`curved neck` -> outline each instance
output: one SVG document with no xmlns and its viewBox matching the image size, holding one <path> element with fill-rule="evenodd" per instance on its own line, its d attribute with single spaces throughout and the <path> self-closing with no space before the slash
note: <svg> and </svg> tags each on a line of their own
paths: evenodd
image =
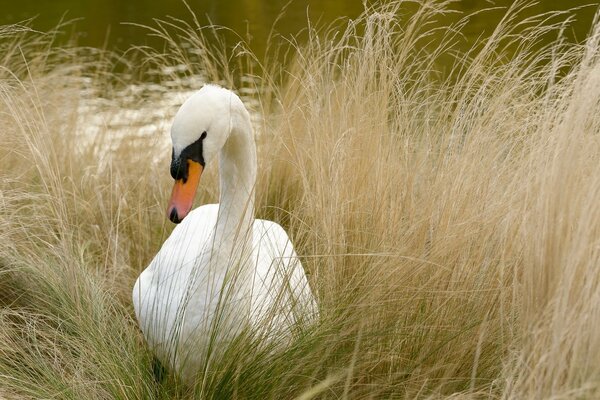
<svg viewBox="0 0 600 400">
<path fill-rule="evenodd" d="M 215 232 L 215 244 L 223 251 L 237 253 L 250 245 L 249 241 L 252 237 L 252 227 L 254 219 L 254 193 L 257 167 L 255 143 L 252 134 L 252 129 L 249 117 L 246 112 L 241 115 L 232 116 L 232 129 L 228 138 L 219 155 L 220 183 L 220 200 L 217 224 Z"/>
</svg>

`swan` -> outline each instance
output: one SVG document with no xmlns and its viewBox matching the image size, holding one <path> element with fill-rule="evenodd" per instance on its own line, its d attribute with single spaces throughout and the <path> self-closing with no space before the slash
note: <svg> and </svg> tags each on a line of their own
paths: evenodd
<svg viewBox="0 0 600 400">
<path fill-rule="evenodd" d="M 305 272 L 284 229 L 273 221 L 254 219 L 254 189 L 257 171 L 256 150 L 249 113 L 238 96 L 229 90 L 215 85 L 205 85 L 183 103 L 176 114 L 171 128 L 172 154 L 170 172 L 175 181 L 167 211 L 168 218 L 177 225 L 147 268 L 140 275 L 133 288 L 133 303 L 138 323 L 146 341 L 158 359 L 175 370 L 186 381 L 192 384 L 199 371 L 224 352 L 228 343 L 248 328 L 267 343 L 291 337 L 297 329 L 314 320 L 318 315 L 316 300 L 309 286 Z M 207 204 L 190 211 L 202 171 L 219 154 L 220 204 Z"/>
</svg>

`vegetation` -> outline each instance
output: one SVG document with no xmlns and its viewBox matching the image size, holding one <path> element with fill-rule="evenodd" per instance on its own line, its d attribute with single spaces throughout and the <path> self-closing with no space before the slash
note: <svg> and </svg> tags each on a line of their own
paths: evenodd
<svg viewBox="0 0 600 400">
<path fill-rule="evenodd" d="M 271 48 L 263 59 L 247 51 L 242 40 L 233 50 L 207 37 L 232 34 L 214 27 L 204 28 L 175 20 L 159 21 L 150 31 L 165 40 L 164 54 L 144 47 L 117 55 L 103 51 L 53 44 L 54 34 L 39 34 L 21 25 L 0 28 L 0 398 L 37 398 L 86 399 L 259 398 L 600 398 L 600 207 L 600 24 L 595 24 L 585 44 L 570 44 L 561 38 L 566 25 L 558 14 L 521 19 L 517 3 L 489 37 L 465 54 L 454 51 L 465 23 L 441 28 L 435 23 L 448 4 L 424 1 L 412 4 L 412 13 L 399 13 L 406 3 L 396 2 L 367 9 L 361 18 L 343 28 L 307 29 L 305 43 Z M 235 88 L 255 114 L 259 156 L 257 215 L 283 224 L 291 235 L 319 299 L 322 320 L 283 351 L 264 351 L 242 337 L 227 350 L 230 355 L 199 378 L 195 388 L 184 387 L 172 373 L 156 379 L 151 355 L 137 327 L 131 303 L 131 287 L 172 229 L 164 214 L 170 186 L 168 128 L 177 105 L 206 80 Z M 216 202 L 218 194 L 215 165 L 204 176 L 197 203 Z M 431 31 L 443 29 L 443 41 L 431 41 Z M 454 59 L 449 69 L 440 72 L 441 59 Z M 551 35 L 557 39 L 542 47 L 540 40 Z"/>
</svg>

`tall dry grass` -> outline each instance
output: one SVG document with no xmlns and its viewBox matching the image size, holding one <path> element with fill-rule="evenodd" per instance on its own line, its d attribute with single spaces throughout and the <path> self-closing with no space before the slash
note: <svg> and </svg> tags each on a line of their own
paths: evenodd
<svg viewBox="0 0 600 400">
<path fill-rule="evenodd" d="M 241 43 L 232 50 L 206 38 L 222 32 L 179 21 L 158 22 L 152 33 L 165 38 L 165 53 L 142 49 L 121 55 L 50 44 L 53 37 L 13 26 L 0 29 L 0 279 L 0 396 L 7 398 L 441 398 L 596 398 L 600 396 L 600 213 L 600 26 L 596 23 L 583 46 L 562 41 L 564 25 L 556 14 L 524 19 L 516 3 L 490 37 L 465 54 L 455 49 L 465 22 L 441 29 L 436 23 L 449 4 L 422 1 L 409 16 L 399 17 L 403 1 L 373 7 L 344 28 L 307 29 L 305 45 L 290 44 L 285 63 L 278 63 L 275 48 L 263 58 L 256 57 Z M 164 119 L 149 112 L 170 92 L 180 93 L 200 86 L 202 78 L 236 88 L 255 112 L 259 157 L 257 214 L 285 225 L 295 244 L 320 302 L 321 322 L 280 352 L 265 351 L 242 339 L 232 345 L 223 361 L 200 377 L 196 388 L 183 387 L 172 374 L 156 379 L 151 358 L 133 317 L 130 294 L 135 278 L 153 257 L 170 230 L 163 213 L 170 183 L 168 143 L 164 139 L 174 107 L 166 104 Z M 217 200 L 215 167 L 211 168 L 199 192 L 199 203 Z M 135 76 L 150 74 L 161 86 L 136 86 Z M 438 73 L 441 58 L 454 58 L 451 69 Z M 150 134 L 141 137 L 131 120 L 143 123 Z M 547 46 L 538 45 L 548 34 L 557 37 Z M 116 64 L 127 69 L 114 80 Z"/>
</svg>

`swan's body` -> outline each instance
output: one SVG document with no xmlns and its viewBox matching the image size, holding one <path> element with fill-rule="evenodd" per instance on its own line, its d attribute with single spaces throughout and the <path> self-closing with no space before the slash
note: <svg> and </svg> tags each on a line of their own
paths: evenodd
<svg viewBox="0 0 600 400">
<path fill-rule="evenodd" d="M 201 206 L 187 214 L 175 197 L 186 196 L 184 186 L 191 185 L 194 162 L 189 160 L 190 170 L 176 182 L 184 189 L 174 189 L 169 215 L 175 221 L 184 220 L 174 230 L 154 259 L 137 280 L 133 292 L 134 308 L 144 336 L 161 361 L 173 367 L 188 381 L 192 381 L 200 368 L 205 367 L 211 358 L 220 355 L 227 343 L 247 327 L 267 342 L 290 337 L 299 322 L 312 320 L 316 315 L 316 306 L 302 266 L 284 229 L 274 222 L 254 219 L 254 187 L 256 176 L 256 157 L 249 116 L 240 99 L 230 91 L 214 86 L 206 86 L 184 103 L 177 115 L 172 128 L 173 149 L 173 163 L 180 167 L 180 155 L 187 157 L 193 149 L 200 148 L 199 164 L 209 161 L 220 150 L 220 203 Z"/>
</svg>

